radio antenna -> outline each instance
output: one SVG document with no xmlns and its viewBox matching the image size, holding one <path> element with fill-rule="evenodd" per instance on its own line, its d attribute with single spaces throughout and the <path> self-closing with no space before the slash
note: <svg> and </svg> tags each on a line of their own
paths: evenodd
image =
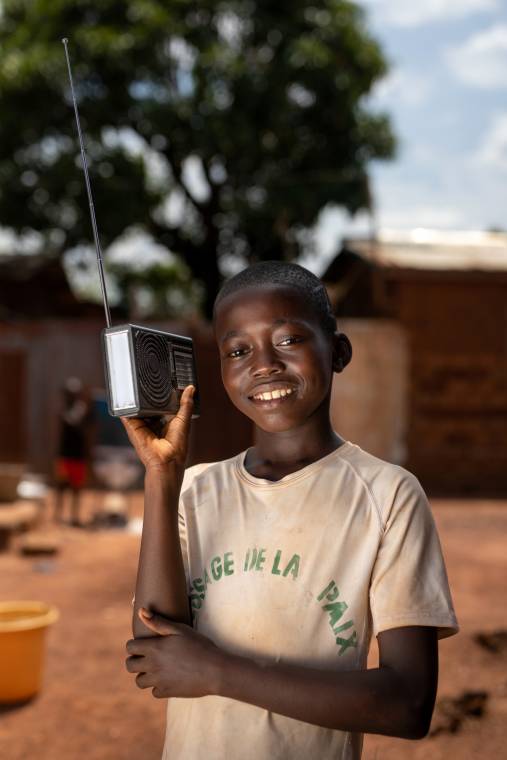
<svg viewBox="0 0 507 760">
<path fill-rule="evenodd" d="M 97 261 L 99 272 L 100 282 L 103 299 L 107 327 L 111 327 L 111 320 L 104 275 L 102 254 L 97 226 L 90 181 L 88 172 L 87 159 L 80 124 L 78 108 L 74 90 L 71 66 L 68 51 L 68 38 L 63 38 L 62 42 L 64 46 L 69 78 L 72 97 L 78 134 L 80 145 L 83 167 L 88 198 L 93 232 L 97 257 Z"/>
</svg>

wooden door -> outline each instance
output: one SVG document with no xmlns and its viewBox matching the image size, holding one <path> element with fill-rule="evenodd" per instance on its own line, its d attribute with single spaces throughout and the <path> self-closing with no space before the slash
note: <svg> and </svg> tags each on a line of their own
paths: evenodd
<svg viewBox="0 0 507 760">
<path fill-rule="evenodd" d="M 24 351 L 0 349 L 0 462 L 25 462 L 27 453 L 26 438 L 26 356 Z"/>
</svg>

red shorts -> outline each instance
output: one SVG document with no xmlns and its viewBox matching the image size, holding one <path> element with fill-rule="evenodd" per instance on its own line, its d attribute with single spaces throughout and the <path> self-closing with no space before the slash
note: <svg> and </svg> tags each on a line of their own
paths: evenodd
<svg viewBox="0 0 507 760">
<path fill-rule="evenodd" d="M 71 487 L 78 489 L 83 487 L 86 479 L 86 462 L 82 460 L 66 458 L 57 458 L 55 467 L 57 478 L 59 482 L 65 481 L 69 483 Z"/>
</svg>

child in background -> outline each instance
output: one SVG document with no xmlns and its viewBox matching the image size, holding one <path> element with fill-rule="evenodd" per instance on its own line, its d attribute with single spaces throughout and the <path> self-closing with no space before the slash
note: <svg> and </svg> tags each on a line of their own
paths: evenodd
<svg viewBox="0 0 507 760">
<path fill-rule="evenodd" d="M 68 489 L 71 493 L 71 525 L 77 527 L 81 525 L 79 512 L 80 508 L 80 494 L 85 484 L 87 473 L 88 447 L 88 437 L 91 421 L 91 407 L 85 396 L 82 381 L 75 377 L 68 377 L 65 382 L 62 391 L 62 405 L 59 417 L 59 439 L 58 452 L 55 464 L 56 487 L 55 506 L 55 520 L 62 521 L 63 517 L 63 506 L 64 494 Z"/>
<path fill-rule="evenodd" d="M 233 404 L 255 423 L 255 445 L 226 461 L 184 468 L 192 408 L 192 387 L 183 392 L 179 411 L 158 438 L 141 419 L 122 419 L 145 468 L 145 515 L 136 589 L 132 640 L 127 643 L 127 666 L 140 688 L 151 688 L 155 697 L 168 699 L 164 760 L 248 760 L 330 758 L 359 760 L 364 732 L 419 739 L 428 732 L 437 687 L 438 639 L 458 631 L 440 546 L 427 500 L 416 478 L 401 467 L 379 460 L 332 430 L 329 411 L 333 374 L 342 372 L 351 359 L 350 341 L 337 330 L 325 289 L 315 276 L 295 264 L 265 262 L 244 270 L 226 283 L 215 301 L 214 325 L 225 388 Z M 372 634 L 379 640 L 379 667 L 367 670 L 367 656 Z"/>
</svg>

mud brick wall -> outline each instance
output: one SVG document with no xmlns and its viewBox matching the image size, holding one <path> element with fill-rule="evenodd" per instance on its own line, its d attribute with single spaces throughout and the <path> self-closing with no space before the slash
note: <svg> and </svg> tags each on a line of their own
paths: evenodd
<svg viewBox="0 0 507 760">
<path fill-rule="evenodd" d="M 407 466 L 415 472 L 428 489 L 435 493 L 502 495 L 507 494 L 507 277 L 504 273 L 459 272 L 418 274 L 393 272 L 391 293 L 396 304 L 396 315 L 406 330 L 409 343 L 409 421 L 407 441 Z"/>
</svg>

